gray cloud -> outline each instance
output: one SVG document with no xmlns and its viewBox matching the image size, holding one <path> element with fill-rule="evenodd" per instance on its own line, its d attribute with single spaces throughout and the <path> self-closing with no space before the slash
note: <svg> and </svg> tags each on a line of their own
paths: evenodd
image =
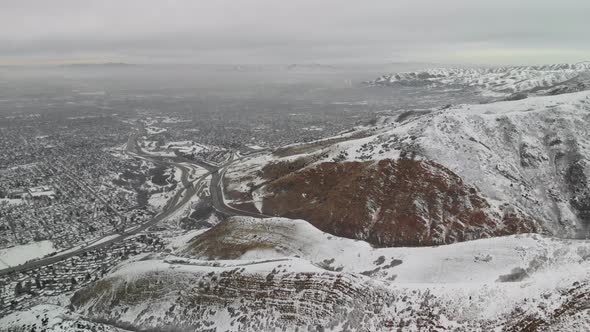
<svg viewBox="0 0 590 332">
<path fill-rule="evenodd" d="M 102 59 L 116 58 L 147 62 L 244 63 L 337 62 L 433 61 L 438 62 L 512 62 L 577 61 L 590 56 L 587 32 L 590 28 L 590 21 L 585 17 L 590 10 L 590 2 L 581 0 L 493 0 L 374 0 L 368 1 L 346 0 L 171 0 L 167 1 L 145 0 L 83 0 L 21 1 L 0 0 L 0 60 L 36 59 L 40 61 L 77 58 Z"/>
</svg>

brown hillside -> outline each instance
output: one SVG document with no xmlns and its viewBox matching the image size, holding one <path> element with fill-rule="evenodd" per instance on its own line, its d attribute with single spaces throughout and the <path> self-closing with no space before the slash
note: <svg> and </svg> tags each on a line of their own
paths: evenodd
<svg viewBox="0 0 590 332">
<path fill-rule="evenodd" d="M 268 193 L 263 202 L 263 213 L 273 215 L 307 220 L 323 231 L 345 237 L 365 240 L 377 246 L 421 246 L 442 244 L 486 237 L 540 231 L 535 222 L 510 207 L 505 207 L 502 215 L 492 213 L 488 202 L 479 196 L 476 189 L 465 184 L 460 177 L 442 166 L 430 161 L 402 160 L 382 160 L 375 162 L 355 162 L 337 163 L 329 162 L 286 175 L 268 184 L 265 189 Z"/>
</svg>

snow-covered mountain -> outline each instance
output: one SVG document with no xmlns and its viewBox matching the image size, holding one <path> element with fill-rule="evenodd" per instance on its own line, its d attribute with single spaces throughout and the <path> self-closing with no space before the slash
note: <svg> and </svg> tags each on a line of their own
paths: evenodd
<svg viewBox="0 0 590 332">
<path fill-rule="evenodd" d="M 575 64 L 560 64 L 540 66 L 524 66 L 481 68 L 439 68 L 413 72 L 397 73 L 382 76 L 368 83 L 376 85 L 393 86 L 400 85 L 442 87 L 473 87 L 479 89 L 484 94 L 500 96 L 506 96 L 517 93 L 528 92 L 539 94 L 551 92 L 555 86 L 576 78 L 580 75 L 590 71 L 590 62 L 583 62 Z"/>
<path fill-rule="evenodd" d="M 449 330 L 459 331 L 522 330 L 531 326 L 548 330 L 588 329 L 590 323 L 584 307 L 589 299 L 590 242 L 563 240 L 535 235 L 512 236 L 473 241 L 440 247 L 375 249 L 366 242 L 338 238 L 320 231 L 304 221 L 277 218 L 259 219 L 242 217 L 230 219 L 181 245 L 177 251 L 166 257 L 151 255 L 121 266 L 101 280 L 75 293 L 71 298 L 68 311 L 44 306 L 34 308 L 28 316 L 17 313 L 0 320 L 2 328 L 16 328 L 25 323 L 29 326 L 46 318 L 61 324 L 100 322 L 128 330 L 167 331 L 331 331 L 394 330 L 401 327 L 406 331 Z"/>
<path fill-rule="evenodd" d="M 258 210 L 266 214 L 306 219 L 324 231 L 337 235 L 365 240 L 381 246 L 428 245 L 525 232 L 538 232 L 570 237 L 586 237 L 590 221 L 589 156 L 590 91 L 556 96 L 541 97 L 479 105 L 463 105 L 416 115 L 409 113 L 382 119 L 377 126 L 309 144 L 287 147 L 277 151 L 271 156 L 260 156 L 234 164 L 226 173 L 227 199 L 234 204 Z"/>
</svg>

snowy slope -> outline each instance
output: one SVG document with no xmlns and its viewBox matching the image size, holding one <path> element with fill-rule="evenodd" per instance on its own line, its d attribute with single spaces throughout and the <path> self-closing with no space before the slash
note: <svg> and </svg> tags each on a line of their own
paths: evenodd
<svg viewBox="0 0 590 332">
<path fill-rule="evenodd" d="M 164 260 L 156 259 L 135 262 L 122 267 L 109 276 L 93 285 L 76 293 L 72 298 L 72 305 L 78 312 L 101 319 L 134 326 L 141 329 L 195 331 L 210 329 L 225 331 L 271 331 L 283 326 L 303 326 L 327 323 L 340 305 L 353 309 L 356 295 L 369 288 L 364 278 L 328 272 L 297 258 L 253 261 L 228 261 L 210 262 L 170 257 Z"/>
<path fill-rule="evenodd" d="M 564 266 L 570 264 L 576 265 L 590 253 L 590 241 L 576 240 L 563 240 L 532 234 L 519 235 L 479 240 L 434 247 L 410 248 L 374 248 L 367 242 L 337 237 L 320 231 L 306 221 L 281 218 L 258 219 L 249 217 L 234 217 L 211 230 L 191 240 L 179 253 L 203 259 L 238 259 L 242 260 L 261 259 L 275 259 L 287 257 L 300 257 L 322 268 L 366 275 L 385 281 L 389 280 L 398 283 L 492 283 L 499 280 L 501 275 L 510 274 L 512 270 L 520 268 L 527 270 L 530 277 L 542 270 L 552 269 L 557 265 Z"/>
<path fill-rule="evenodd" d="M 252 197 L 264 212 L 264 197 L 277 197 L 281 192 L 281 188 L 273 190 L 273 184 L 292 174 L 307 174 L 324 163 L 336 161 L 342 163 L 358 161 L 401 160 L 411 159 L 433 162 L 446 168 L 477 189 L 477 193 L 490 205 L 490 211 L 501 214 L 501 210 L 508 204 L 541 224 L 546 232 L 560 236 L 585 237 L 590 223 L 590 190 L 588 186 L 590 147 L 590 91 L 478 105 L 460 105 L 415 116 L 382 119 L 367 137 L 342 141 L 317 149 L 297 148 L 297 154 L 284 156 L 260 156 L 232 166 L 226 174 L 226 183 L 231 190 L 250 189 L 244 185 L 250 183 Z M 274 171 L 272 176 L 264 176 L 273 165 L 283 165 L 283 172 Z M 306 190 L 318 187 L 310 184 Z"/>
<path fill-rule="evenodd" d="M 583 199 L 577 192 L 589 186 L 583 175 L 589 176 L 590 139 L 590 92 L 582 92 L 568 95 L 532 98 L 524 100 L 480 105 L 462 105 L 399 123 L 393 122 L 385 126 L 383 133 L 363 141 L 351 142 L 339 148 L 347 151 L 350 159 L 363 158 L 379 159 L 388 157 L 395 158 L 409 149 L 416 153 L 417 157 L 432 160 L 443 165 L 462 177 L 465 181 L 478 187 L 486 198 L 499 205 L 508 202 L 517 206 L 544 223 L 554 233 L 572 236 L 585 231 L 589 221 L 582 210 L 575 208 L 574 200 Z M 572 172 L 580 168 L 580 178 L 574 178 Z M 367 142 L 368 149 L 358 148 Z M 388 148 L 380 148 L 386 143 Z"/>
<path fill-rule="evenodd" d="M 37 331 L 54 332 L 68 332 L 72 331 L 81 332 L 125 332 L 126 330 L 99 323 L 91 322 L 72 311 L 56 305 L 42 304 L 23 312 L 16 312 L 0 319 L 0 331 L 23 332 Z"/>
<path fill-rule="evenodd" d="M 318 326 L 334 331 L 389 330 L 388 326 L 403 327 L 406 331 L 443 330 L 488 330 L 522 326 L 534 321 L 557 326 L 589 326 L 582 308 L 588 296 L 590 242 L 561 240 L 533 235 L 526 235 L 474 241 L 440 247 L 372 249 L 366 242 L 337 238 L 321 232 L 305 222 L 282 219 L 233 218 L 222 232 L 208 239 L 205 233 L 189 242 L 182 252 L 190 257 L 169 256 L 165 258 L 151 257 L 122 266 L 102 280 L 76 293 L 72 298 L 72 304 L 78 314 L 142 329 L 203 330 L 207 328 L 232 331 L 318 330 Z M 244 251 L 238 259 L 203 260 L 209 252 L 234 252 L 234 247 L 241 247 Z"/>
</svg>

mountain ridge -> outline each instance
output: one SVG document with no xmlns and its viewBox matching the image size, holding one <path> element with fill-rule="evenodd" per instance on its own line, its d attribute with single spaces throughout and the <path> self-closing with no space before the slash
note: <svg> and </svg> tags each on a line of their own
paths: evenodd
<svg viewBox="0 0 590 332">
<path fill-rule="evenodd" d="M 350 197 L 351 193 L 363 193 L 364 187 L 373 188 L 372 181 L 383 181 L 379 174 L 368 175 L 367 179 L 353 184 L 347 179 L 355 173 L 348 162 L 379 161 L 388 159 L 394 161 L 433 162 L 449 170 L 461 179 L 460 183 L 476 188 L 476 192 L 488 202 L 490 213 L 501 215 L 503 210 L 522 215 L 521 222 L 530 218 L 551 234 L 570 237 L 585 237 L 588 221 L 588 185 L 590 146 L 585 137 L 590 137 L 586 124 L 589 120 L 590 93 L 586 92 L 477 105 L 460 105 L 401 119 L 397 116 L 382 118 L 375 127 L 367 128 L 340 137 L 282 149 L 275 155 L 251 158 L 231 166 L 226 173 L 225 187 L 229 204 L 239 204 L 266 213 L 306 219 L 305 209 L 317 213 L 310 221 L 318 225 L 339 212 L 336 205 L 345 211 L 360 200 L 358 207 L 342 215 L 358 216 L 361 210 L 370 210 L 368 196 Z M 342 192 L 350 196 L 332 207 L 319 212 L 334 187 L 342 185 Z M 360 222 L 368 227 L 373 223 L 368 215 L 356 221 L 341 220 L 343 229 L 351 228 L 351 223 Z M 335 162 L 337 167 L 350 166 L 350 171 L 342 171 L 330 181 L 323 176 L 339 169 L 328 165 Z M 451 192 L 437 192 L 438 197 L 456 197 L 457 190 Z M 411 214 L 422 219 L 429 214 L 416 209 Z M 391 206 L 377 204 L 373 211 L 383 208 L 392 210 Z M 451 218 L 459 213 L 447 210 L 447 217 Z M 432 181 L 427 178 L 416 177 L 415 181 Z M 385 190 L 381 195 L 390 196 L 396 194 Z M 380 245 L 394 245 L 395 241 L 388 243 L 375 242 Z M 476 211 L 467 205 L 468 211 Z M 432 215 L 425 220 L 433 220 Z"/>
<path fill-rule="evenodd" d="M 507 96 L 518 93 L 533 93 L 537 95 L 547 94 L 555 86 L 577 77 L 581 74 L 590 72 L 590 62 L 585 61 L 572 64 L 559 64 L 532 66 L 507 66 L 483 68 L 479 67 L 471 68 L 448 68 L 442 67 L 410 72 L 403 72 L 384 75 L 366 83 L 375 86 L 418 86 L 442 88 L 447 87 L 466 87 L 477 88 L 483 95 L 498 96 Z"/>
</svg>

